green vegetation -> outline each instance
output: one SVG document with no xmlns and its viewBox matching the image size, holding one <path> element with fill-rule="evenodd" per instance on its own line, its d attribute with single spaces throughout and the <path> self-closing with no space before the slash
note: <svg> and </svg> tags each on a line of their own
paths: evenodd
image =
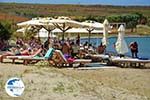
<svg viewBox="0 0 150 100">
<path fill-rule="evenodd" d="M 142 35 L 149 35 L 150 33 L 150 27 L 145 25 L 137 25 L 137 32 Z"/>
<path fill-rule="evenodd" d="M 11 29 L 15 30 L 17 26 L 13 26 L 18 22 L 29 19 L 35 17 L 51 17 L 64 16 L 68 16 L 75 20 L 80 21 L 90 20 L 94 20 L 102 23 L 106 17 L 109 21 L 110 22 L 121 22 L 126 23 L 126 28 L 130 30 L 131 31 L 128 31 L 129 34 L 134 32 L 142 34 L 141 33 L 145 34 L 145 30 L 147 35 L 148 33 L 149 35 L 149 28 L 139 29 L 136 28 L 137 25 L 141 24 L 150 26 L 150 6 L 118 6 L 98 5 L 78 5 L 52 4 L 28 4 L 10 3 L 0 3 L 0 20 L 9 20 L 13 22 L 11 27 L 13 27 Z M 35 33 L 39 30 L 30 30 L 29 32 L 25 34 L 26 39 L 30 38 L 32 36 L 31 33 Z M 7 15 L 18 16 L 13 18 L 5 16 Z M 3 33 L 1 32 L 0 32 L 1 35 Z M 14 38 L 16 35 L 15 33 Z M 27 35 L 31 34 L 30 35 L 30 36 Z M 20 18 L 22 17 L 23 19 Z M 11 28 L 6 28 L 9 29 Z M 13 32 L 12 30 L 11 33 Z"/>
<path fill-rule="evenodd" d="M 150 26 L 150 17 L 148 17 L 147 20 L 147 25 Z"/>
<path fill-rule="evenodd" d="M 6 21 L 1 21 L 0 24 L 0 40 L 8 40 L 11 36 L 13 32 L 12 24 L 10 22 Z"/>
<path fill-rule="evenodd" d="M 0 7 L 0 12 L 8 13 L 10 14 L 14 14 L 16 15 L 30 17 L 43 16 L 47 17 L 45 16 L 72 16 L 79 17 L 84 16 L 82 17 L 89 16 L 95 16 L 93 17 L 100 16 L 106 16 L 114 14 L 120 15 L 121 14 L 129 14 L 137 12 L 140 13 L 145 14 L 143 15 L 147 17 L 150 16 L 150 8 L 149 6 L 145 7 L 137 6 L 115 6 L 97 5 L 67 5 L 63 4 L 59 5 L 53 4 L 27 4 L 9 3 L 0 3 L 1 9 Z"/>
</svg>

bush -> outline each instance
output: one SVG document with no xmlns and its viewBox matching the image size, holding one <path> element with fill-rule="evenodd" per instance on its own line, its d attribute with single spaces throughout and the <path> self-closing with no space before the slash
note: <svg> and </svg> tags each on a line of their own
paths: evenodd
<svg viewBox="0 0 150 100">
<path fill-rule="evenodd" d="M 0 39 L 3 40 L 8 40 L 11 36 L 13 31 L 12 28 L 11 23 L 6 21 L 1 21 L 0 24 Z"/>
<path fill-rule="evenodd" d="M 150 16 L 147 20 L 147 25 L 150 26 Z"/>
</svg>

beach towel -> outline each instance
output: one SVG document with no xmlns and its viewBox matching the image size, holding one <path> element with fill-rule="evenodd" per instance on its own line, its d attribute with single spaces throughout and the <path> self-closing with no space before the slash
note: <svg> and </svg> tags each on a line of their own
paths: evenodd
<svg viewBox="0 0 150 100">
<path fill-rule="evenodd" d="M 49 50 L 47 52 L 44 57 L 48 59 L 52 57 L 54 50 L 53 48 L 49 48 Z"/>
<path fill-rule="evenodd" d="M 72 57 L 68 58 L 67 60 L 69 63 L 73 63 L 75 59 L 76 58 L 70 58 Z"/>
<path fill-rule="evenodd" d="M 142 60 L 149 60 L 149 58 L 144 58 L 140 57 L 137 59 Z"/>
</svg>

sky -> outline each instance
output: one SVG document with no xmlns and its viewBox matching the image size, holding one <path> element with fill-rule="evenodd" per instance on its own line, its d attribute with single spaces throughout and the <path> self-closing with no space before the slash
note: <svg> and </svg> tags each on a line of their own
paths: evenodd
<svg viewBox="0 0 150 100">
<path fill-rule="evenodd" d="M 0 2 L 6 2 L 21 3 L 33 3 L 48 4 L 89 4 L 87 5 L 92 4 L 97 4 L 112 5 L 122 5 L 126 6 L 131 5 L 137 5 L 146 6 L 150 6 L 150 0 L 0 0 Z"/>
</svg>

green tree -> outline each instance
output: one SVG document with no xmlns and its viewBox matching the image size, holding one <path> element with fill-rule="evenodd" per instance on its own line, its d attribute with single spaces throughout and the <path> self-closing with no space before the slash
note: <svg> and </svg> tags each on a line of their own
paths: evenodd
<svg viewBox="0 0 150 100">
<path fill-rule="evenodd" d="M 89 17 L 88 15 L 85 19 L 85 20 L 89 20 L 98 21 L 94 18 L 96 17 L 91 15 Z"/>
<path fill-rule="evenodd" d="M 25 37 L 24 35 L 23 39 L 28 40 L 32 38 L 30 37 L 34 37 L 39 31 L 42 27 L 41 26 L 37 27 L 39 26 L 30 26 L 30 29 L 26 29 L 25 33 Z"/>
<path fill-rule="evenodd" d="M 95 17 L 96 21 L 102 23 L 103 23 L 104 19 L 105 21 L 105 16 L 99 16 Z"/>
<path fill-rule="evenodd" d="M 135 27 L 136 29 L 137 22 L 133 21 L 131 21 L 127 23 L 127 28 L 130 28 L 132 33 L 134 30 Z"/>
<path fill-rule="evenodd" d="M 150 17 L 148 17 L 147 20 L 147 25 L 150 26 Z"/>
<path fill-rule="evenodd" d="M 136 26 L 139 22 L 140 20 L 140 24 L 142 21 L 142 23 L 146 23 L 147 20 L 146 19 L 142 14 L 138 13 L 133 13 L 135 14 L 129 14 L 117 15 L 107 16 L 107 18 L 109 21 L 110 22 L 119 22 L 120 23 L 121 22 L 126 23 L 126 28 L 132 29 L 131 30 L 132 33 L 135 27 L 136 29 Z"/>
<path fill-rule="evenodd" d="M 3 40 L 7 40 L 11 37 L 13 30 L 12 32 L 12 27 L 10 22 L 4 21 L 5 22 L 0 22 L 0 39 Z"/>
</svg>

